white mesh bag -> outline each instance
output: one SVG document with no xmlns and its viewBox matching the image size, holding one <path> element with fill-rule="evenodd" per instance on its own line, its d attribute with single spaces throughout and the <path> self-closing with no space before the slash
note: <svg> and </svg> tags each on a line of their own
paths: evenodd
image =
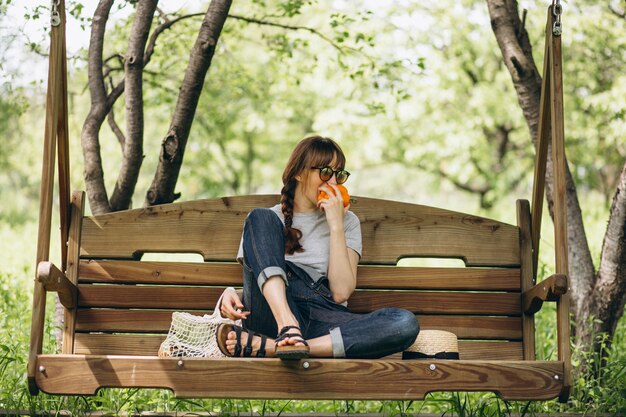
<svg viewBox="0 0 626 417">
<path fill-rule="evenodd" d="M 222 317 L 219 308 L 223 295 L 219 299 L 212 314 L 208 315 L 198 316 L 184 312 L 173 312 L 171 326 L 167 336 L 160 346 L 157 356 L 164 357 L 207 357 L 220 358 L 227 357 L 220 350 L 217 344 L 216 337 L 217 326 L 222 323 L 227 323 L 241 325 L 241 320 L 233 321 L 227 318 Z"/>
</svg>

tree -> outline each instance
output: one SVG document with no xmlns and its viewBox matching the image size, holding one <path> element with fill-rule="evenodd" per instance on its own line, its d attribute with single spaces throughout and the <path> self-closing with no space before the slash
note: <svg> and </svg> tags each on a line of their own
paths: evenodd
<svg viewBox="0 0 626 417">
<path fill-rule="evenodd" d="M 129 208 L 143 157 L 143 69 L 150 60 L 158 35 L 176 22 L 168 19 L 155 29 L 148 44 L 150 29 L 157 6 L 157 0 L 138 1 L 134 23 L 129 38 L 128 51 L 123 60 L 125 78 L 107 93 L 105 84 L 103 52 L 105 30 L 113 0 L 101 0 L 93 17 L 89 54 L 89 86 L 92 104 L 90 112 L 85 121 L 81 138 L 85 161 L 85 180 L 90 207 L 95 214 Z M 210 66 L 217 43 L 231 4 L 229 0 L 213 0 L 207 9 L 187 66 L 169 131 L 162 143 L 160 161 L 153 183 L 145 197 L 151 205 L 174 201 L 178 197 L 173 191 L 177 180 L 191 126 L 206 74 Z M 103 122 L 121 93 L 125 94 L 127 126 L 123 146 L 123 163 L 110 201 L 105 187 L 98 135 Z"/>
<path fill-rule="evenodd" d="M 168 14 L 157 8 L 155 0 L 144 0 L 137 2 L 132 26 L 128 30 L 128 45 L 125 53 L 114 52 L 105 58 L 105 35 L 113 0 L 100 0 L 92 21 L 89 54 L 89 86 L 91 101 L 91 109 L 84 122 L 81 139 L 85 163 L 85 180 L 90 207 L 94 214 L 126 209 L 130 207 L 143 160 L 144 112 L 144 81 L 158 87 L 168 76 L 146 68 L 149 62 L 160 59 L 155 54 L 157 42 L 167 29 L 202 15 L 198 13 Z M 354 47 L 348 41 L 352 36 L 355 43 L 367 44 L 368 37 L 357 31 L 349 33 L 344 29 L 347 24 L 358 23 L 359 19 L 337 13 L 328 18 L 332 35 L 326 35 L 311 27 L 284 23 L 291 18 L 300 14 L 302 8 L 315 2 L 280 1 L 270 5 L 259 1 L 246 10 L 263 11 L 262 18 L 229 14 L 230 1 L 212 0 L 205 13 L 180 84 L 170 88 L 176 92 L 177 100 L 168 130 L 161 144 L 159 162 L 145 198 L 145 205 L 169 203 L 181 196 L 175 190 L 192 124 L 196 118 L 202 130 L 213 124 L 202 115 L 197 118 L 196 110 L 204 89 L 211 87 L 211 79 L 205 80 L 226 19 L 250 25 L 258 25 L 283 31 L 265 36 L 268 47 L 284 57 L 293 55 L 295 49 L 307 46 L 307 40 L 288 36 L 284 32 L 304 32 L 332 46 L 340 56 L 363 55 L 361 46 Z M 106 119 L 123 149 L 123 161 L 110 199 L 105 185 L 99 135 Z M 115 120 L 115 102 L 124 94 L 126 127 L 122 130 Z M 254 155 L 253 142 L 249 136 L 246 154 L 238 157 L 250 159 Z M 221 152 L 225 157 L 232 158 L 225 150 L 223 138 L 213 137 L 214 143 L 222 147 Z M 205 99 L 209 110 L 228 104 Z M 238 173 L 227 181 L 236 187 L 241 183 Z M 180 65 L 180 55 L 171 58 L 178 60 L 172 65 Z M 344 64 L 344 68 L 349 68 L 357 63 Z M 277 13 L 267 14 L 274 7 Z M 151 25 L 156 21 L 155 26 L 150 34 Z"/>
<path fill-rule="evenodd" d="M 417 39 L 409 46 L 427 55 L 424 74 L 411 80 L 413 85 L 408 87 L 412 97 L 403 105 L 391 105 L 396 123 L 389 125 L 387 134 L 396 142 L 386 150 L 386 159 L 417 167 L 446 183 L 453 184 L 455 188 L 478 197 L 481 209 L 489 209 L 527 178 L 527 172 L 532 170 L 532 147 L 527 141 L 523 121 L 518 117 L 519 106 L 508 98 L 514 91 L 504 78 L 503 65 L 496 47 L 484 39 L 488 36 L 492 36 L 488 28 L 488 20 L 483 17 L 485 4 L 469 1 L 442 2 L 416 3 L 409 9 L 396 12 L 429 17 L 435 22 L 432 26 L 416 25 L 420 33 L 411 32 L 411 38 Z M 410 118 L 401 116 L 411 109 Z"/>
<path fill-rule="evenodd" d="M 609 343 L 614 334 L 618 321 L 622 315 L 626 301 L 626 164 L 624 164 L 617 178 L 599 264 L 596 269 L 593 261 L 586 234 L 576 188 L 571 172 L 567 169 L 567 208 L 570 278 L 574 324 L 574 333 L 580 346 L 592 346 L 595 351 L 600 351 L 600 345 L 594 336 L 604 332 L 609 335 Z M 532 138 L 537 138 L 541 78 L 534 62 L 530 39 L 519 15 L 517 0 L 487 0 L 493 30 L 503 55 L 503 59 L 510 74 Z M 551 186 L 553 173 L 552 165 L 549 158 L 546 176 L 547 185 L 546 194 L 551 216 L 553 203 L 553 190 Z"/>
<path fill-rule="evenodd" d="M 15 29 L 9 27 L 7 14 L 7 6 L 0 2 L 0 135 L 2 139 L 3 149 L 0 153 L 0 200 L 16 202 L 17 204 L 3 204 L 0 208 L 0 222 L 11 225 L 22 224 L 32 219 L 26 208 L 30 199 L 35 200 L 38 192 L 36 183 L 37 179 L 29 172 L 23 168 L 33 162 L 30 158 L 32 154 L 32 144 L 23 142 L 24 132 L 19 119 L 29 109 L 29 98 L 24 87 L 15 81 L 20 71 L 20 67 L 28 63 L 28 58 L 17 55 L 12 51 L 18 43 L 19 35 Z"/>
</svg>

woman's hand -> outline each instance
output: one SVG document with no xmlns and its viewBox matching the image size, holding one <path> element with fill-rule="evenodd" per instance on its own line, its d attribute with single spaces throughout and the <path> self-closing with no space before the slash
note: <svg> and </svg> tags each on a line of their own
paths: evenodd
<svg viewBox="0 0 626 417">
<path fill-rule="evenodd" d="M 325 212 L 327 221 L 331 230 L 335 229 L 343 231 L 343 221 L 345 213 L 349 210 L 350 205 L 344 207 L 343 199 L 340 190 L 335 184 L 325 183 L 319 187 L 319 191 L 323 191 L 327 194 L 328 198 L 324 198 L 318 201 L 318 207 Z"/>
<path fill-rule="evenodd" d="M 250 313 L 249 311 L 241 311 L 244 307 L 239 296 L 237 292 L 234 288 L 228 288 L 224 290 L 220 307 L 221 315 L 226 318 L 233 320 L 243 319 L 245 320 Z"/>
</svg>

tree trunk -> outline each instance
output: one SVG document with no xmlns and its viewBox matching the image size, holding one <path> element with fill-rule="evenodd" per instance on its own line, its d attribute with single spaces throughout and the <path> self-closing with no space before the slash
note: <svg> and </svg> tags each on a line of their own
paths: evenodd
<svg viewBox="0 0 626 417">
<path fill-rule="evenodd" d="M 603 243 L 600 266 L 592 296 L 584 300 L 583 307 L 584 317 L 593 317 L 601 321 L 590 323 L 593 328 L 585 327 L 579 335 L 582 347 L 592 342 L 594 336 L 606 331 L 610 335 L 614 335 L 619 319 L 623 313 L 626 300 L 626 164 L 624 164 L 618 183 L 617 189 L 612 202 L 607 230 Z"/>
<path fill-rule="evenodd" d="M 124 93 L 126 84 L 125 78 L 114 86 L 111 78 L 111 90 L 108 95 L 105 88 L 103 50 L 105 30 L 113 0 L 101 0 L 94 14 L 89 49 L 89 85 L 91 100 L 91 109 L 85 120 L 81 137 L 83 151 L 85 162 L 85 179 L 88 199 L 92 213 L 97 214 L 109 213 L 113 210 L 112 205 L 118 209 L 128 208 L 131 196 L 126 198 L 127 204 L 118 202 L 123 199 L 118 196 L 120 192 L 114 194 L 110 205 L 104 183 L 104 178 L 100 153 L 99 132 L 106 117 L 112 118 L 113 107 L 118 98 Z M 164 21 L 154 30 L 146 47 L 142 60 L 143 68 L 147 65 L 153 55 L 157 39 L 161 33 L 168 29 L 178 22 L 196 16 L 196 14 L 188 14 Z M 131 173 L 136 169 L 125 169 L 126 175 L 119 175 L 116 187 L 126 190 L 135 188 L 137 177 Z M 140 40 L 148 35 L 150 26 L 144 23 L 140 29 L 133 25 L 133 37 Z M 136 164 L 137 171 L 141 164 L 142 153 L 136 153 L 142 147 L 135 141 L 131 149 L 139 157 Z M 123 134 L 113 122 L 112 128 L 118 139 L 122 138 L 121 143 L 126 141 Z M 125 152 L 126 145 L 122 144 L 122 152 L 125 163 L 129 164 L 128 156 Z M 129 40 L 129 51 L 135 42 Z M 130 180 L 128 175 L 135 176 L 135 180 Z M 131 77 L 139 77 L 136 73 Z M 138 52 L 131 55 L 138 56 Z M 141 46 L 134 49 L 140 50 Z"/>
<path fill-rule="evenodd" d="M 595 329 L 607 332 L 610 340 L 614 333 L 617 322 L 622 314 L 626 300 L 626 246 L 625 241 L 626 183 L 626 172 L 622 171 L 621 179 L 613 202 L 598 275 L 596 275 L 584 228 L 580 206 L 571 173 L 567 167 L 566 189 L 568 225 L 568 252 L 572 307 L 578 344 L 582 346 L 593 346 L 597 352 L 600 346 L 590 337 L 595 333 L 590 326 L 590 316 L 601 319 L 604 323 Z M 517 0 L 487 0 L 493 30 L 502 53 L 505 64 L 511 75 L 521 108 L 528 124 L 532 139 L 536 142 L 538 126 L 541 79 L 532 57 L 532 50 L 527 33 L 523 27 L 519 18 Z M 548 158 L 546 173 L 546 195 L 551 216 L 553 216 L 553 168 L 551 158 Z"/>
<path fill-rule="evenodd" d="M 179 197 L 174 191 L 182 163 L 184 152 L 195 113 L 206 75 L 211 63 L 221 31 L 228 14 L 232 0 L 212 0 L 203 20 L 196 42 L 192 50 L 189 64 L 186 70 L 183 82 L 169 130 L 162 143 L 158 166 L 152 183 L 146 195 L 146 205 L 153 205 L 173 202 Z"/>
<path fill-rule="evenodd" d="M 517 0 L 487 0 L 493 29 L 504 58 L 505 64 L 511 75 L 518 97 L 519 102 L 528 125 L 533 142 L 536 146 L 538 130 L 541 89 L 541 78 L 532 58 L 532 48 L 526 31 L 523 27 L 519 18 Z M 568 165 L 566 163 L 566 199 L 567 203 L 569 260 L 572 298 L 572 310 L 574 317 L 578 317 L 581 306 L 587 294 L 592 290 L 594 277 L 594 266 L 587 240 L 576 190 Z M 546 172 L 546 196 L 551 217 L 553 217 L 553 171 L 552 158 L 548 157 Z M 551 146 L 549 146 L 549 155 L 551 155 Z"/>
<path fill-rule="evenodd" d="M 142 81 L 144 64 L 144 53 L 154 14 L 159 0 L 143 0 L 138 3 L 135 19 L 131 31 L 128 49 L 125 59 L 125 86 L 126 118 L 127 122 L 126 135 L 122 164 L 111 200 L 111 209 L 115 211 L 127 209 L 130 207 L 135 187 L 143 159 L 143 138 L 144 130 Z"/>
<path fill-rule="evenodd" d="M 84 159 L 84 175 L 86 186 L 86 192 L 91 210 L 93 214 L 107 213 L 111 211 L 104 182 L 104 176 L 100 151 L 99 132 L 108 112 L 105 84 L 102 70 L 103 64 L 103 54 L 104 36 L 110 10 L 113 4 L 113 0 L 100 0 L 93 17 L 89 49 L 88 72 L 88 82 L 91 100 L 91 107 L 88 115 L 85 120 L 81 134 L 81 142 Z"/>
</svg>

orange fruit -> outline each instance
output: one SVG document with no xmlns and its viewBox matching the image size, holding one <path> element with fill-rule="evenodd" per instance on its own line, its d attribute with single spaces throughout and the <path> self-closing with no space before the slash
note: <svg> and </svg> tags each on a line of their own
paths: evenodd
<svg viewBox="0 0 626 417">
<path fill-rule="evenodd" d="M 350 202 L 350 196 L 347 189 L 342 185 L 337 184 L 336 187 L 340 190 L 343 201 L 344 208 L 348 206 Z M 327 192 L 321 191 L 318 196 L 318 201 L 322 199 L 328 198 Z M 329 186 L 329 187 L 334 194 L 334 190 L 333 188 Z"/>
</svg>

